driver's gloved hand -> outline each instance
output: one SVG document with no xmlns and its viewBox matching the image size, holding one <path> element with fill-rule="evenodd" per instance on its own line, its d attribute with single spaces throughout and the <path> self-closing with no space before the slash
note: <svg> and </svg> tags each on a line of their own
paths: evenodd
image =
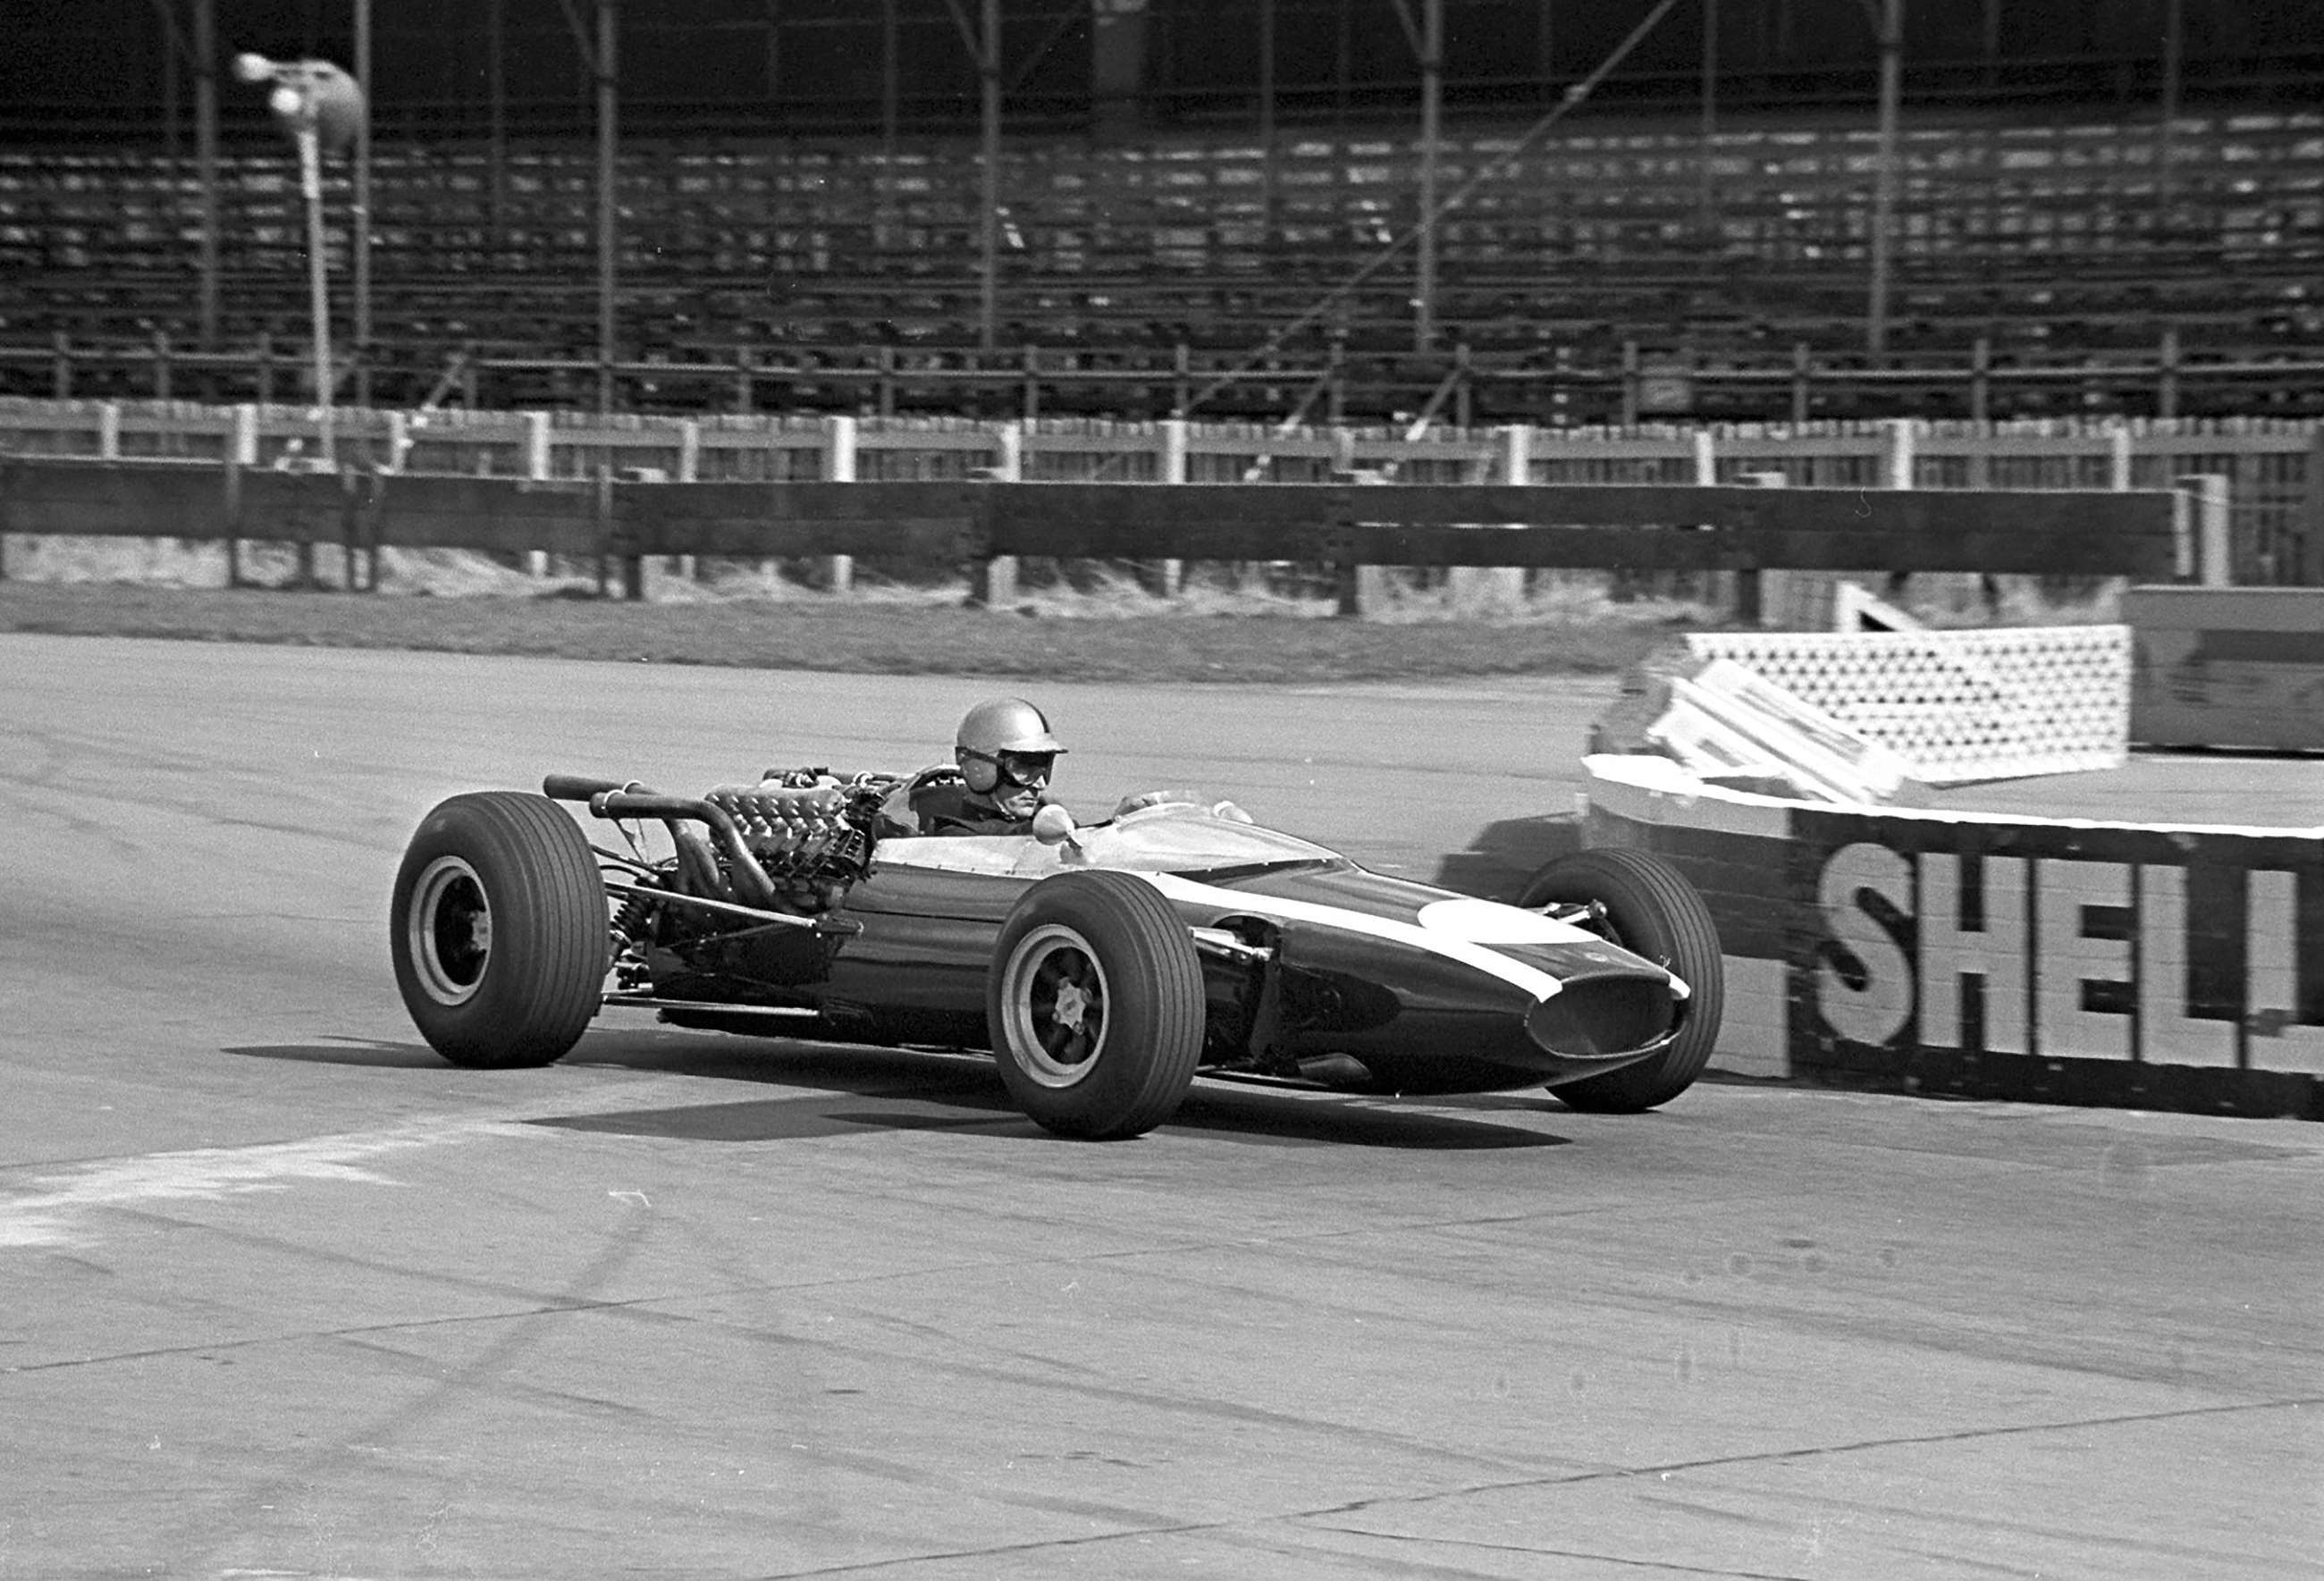
<svg viewBox="0 0 2324 1581">
<path fill-rule="evenodd" d="M 1112 815 L 1116 817 L 1150 807 L 1167 804 L 1185 804 L 1202 806 L 1213 817 L 1250 824 L 1255 821 L 1235 803 L 1222 800 L 1207 804 L 1191 792 L 1176 789 L 1156 789 L 1126 795 L 1116 806 Z"/>
<path fill-rule="evenodd" d="M 1197 800 L 1191 792 L 1176 789 L 1154 789 L 1124 795 L 1113 809 L 1113 816 L 1118 817 L 1149 807 L 1173 804 L 1192 804 Z"/>
</svg>

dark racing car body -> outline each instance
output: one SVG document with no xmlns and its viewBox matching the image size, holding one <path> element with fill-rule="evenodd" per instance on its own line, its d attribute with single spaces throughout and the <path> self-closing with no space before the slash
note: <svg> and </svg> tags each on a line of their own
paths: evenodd
<svg viewBox="0 0 2324 1581">
<path fill-rule="evenodd" d="M 1665 1101 L 1694 1080 L 1717 1034 L 1719 953 L 1702 904 L 1666 865 L 1632 852 L 1585 852 L 1543 871 L 1521 906 L 1500 905 L 1375 873 L 1325 848 L 1209 807 L 1167 801 L 1084 827 L 1047 808 L 1035 833 L 938 837 L 882 835 L 879 809 L 900 778 L 801 773 L 688 798 L 554 776 L 544 788 L 624 831 L 627 852 L 592 843 L 555 800 L 499 792 L 452 798 L 423 821 L 396 882 L 392 940 L 404 999 L 432 1044 L 457 1064 L 537 1064 L 559 1057 L 603 1007 L 643 1007 L 678 1025 L 844 1042 L 993 1050 L 1013 1098 L 1049 1129 L 1086 1137 L 1135 1135 L 1167 1118 L 1196 1073 L 1414 1095 L 1550 1086 L 1580 1107 L 1628 1110 Z M 642 830 L 658 822 L 670 852 L 650 853 Z"/>
</svg>

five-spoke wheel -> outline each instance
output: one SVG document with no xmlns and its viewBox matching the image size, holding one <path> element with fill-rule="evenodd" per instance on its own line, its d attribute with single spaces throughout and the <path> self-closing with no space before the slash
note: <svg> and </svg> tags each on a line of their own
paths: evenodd
<svg viewBox="0 0 2324 1581">
<path fill-rule="evenodd" d="M 503 791 L 454 796 L 432 810 L 414 834 L 398 873 L 392 898 L 390 942 L 399 988 L 414 1022 L 431 1046 L 455 1065 L 508 1068 L 551 1063 L 573 1047 L 598 1007 L 609 951 L 604 892 L 594 855 L 572 818 L 548 798 Z"/>
<path fill-rule="evenodd" d="M 1680 1007 L 1685 1020 L 1677 1036 L 1658 1056 L 1615 1071 L 1551 1089 L 1571 1108 L 1591 1112 L 1627 1113 L 1655 1108 L 1680 1095 L 1697 1080 L 1715 1048 L 1723 1013 L 1723 959 L 1715 923 L 1699 893 L 1669 862 L 1650 853 L 1609 846 L 1582 850 L 1553 861 L 1533 876 L 1519 903 L 1528 908 L 1595 901 L 1603 914 L 1599 928 L 1611 942 L 1666 968 L 1689 985 L 1690 996 Z"/>
<path fill-rule="evenodd" d="M 1132 874 L 1096 870 L 1059 875 L 1032 887 L 1018 903 L 1001 933 L 988 988 L 987 1025 L 1004 1080 L 1015 1100 L 1038 1124 L 1062 1135 L 1094 1139 L 1135 1136 L 1162 1122 L 1185 1097 L 1200 1055 L 1205 1010 L 1201 967 L 1186 926 L 1152 884 Z"/>
</svg>

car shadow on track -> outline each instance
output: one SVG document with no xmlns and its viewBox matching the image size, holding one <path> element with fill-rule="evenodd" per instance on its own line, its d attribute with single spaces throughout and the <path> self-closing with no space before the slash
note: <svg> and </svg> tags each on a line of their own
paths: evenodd
<svg viewBox="0 0 2324 1581">
<path fill-rule="evenodd" d="M 814 1096 L 637 1111 L 630 1119 L 641 1134 L 689 1135 L 703 1140 L 769 1140 L 801 1134 L 836 1135 L 872 1129 L 943 1129 L 1027 1138 L 1047 1136 L 1012 1105 L 989 1057 L 980 1054 L 654 1031 L 586 1039 L 565 1063 L 604 1065 L 817 1089 Z M 1443 1113 L 1450 1099 L 1424 1108 L 1358 1096 L 1238 1087 L 1202 1080 L 1165 1126 L 1257 1144 L 1359 1145 L 1446 1150 L 1558 1145 L 1568 1139 L 1519 1125 Z M 580 1129 L 613 1130 L 624 1116 L 575 1117 Z M 877 1108 L 853 1108 L 842 1095 L 877 1102 Z M 1544 1097 L 1537 1110 L 1552 1112 Z"/>
<path fill-rule="evenodd" d="M 1048 1137 L 1011 1104 L 991 1061 L 983 1055 L 733 1037 L 690 1032 L 641 1030 L 594 1032 L 559 1064 L 561 1069 L 612 1069 L 810 1089 L 780 1097 L 540 1116 L 527 1123 L 562 1130 L 715 1143 L 762 1143 L 903 1130 L 950 1131 L 1023 1141 Z M 1448 1151 L 1562 1146 L 1571 1139 L 1525 1122 L 1557 1113 L 1553 1101 L 1540 1094 L 1433 1099 L 1422 1105 L 1369 1097 L 1201 1081 L 1166 1126 L 1166 1130 L 1259 1145 L 1332 1145 Z M 221 1051 L 244 1057 L 385 1069 L 450 1070 L 424 1044 L 349 1039 L 305 1044 L 240 1046 Z M 510 1072 L 513 1081 L 545 1072 Z"/>
<path fill-rule="evenodd" d="M 1235 1141 L 1296 1145 L 1351 1145 L 1427 1151 L 1524 1149 L 1568 1145 L 1572 1138 L 1549 1131 L 1446 1110 L 1473 1107 L 1468 1098 L 1431 1098 L 1426 1105 L 1352 1094 L 1290 1092 L 1207 1083 L 1198 1085 L 1167 1125 L 1173 1129 L 1197 1131 Z M 1528 1105 L 1528 1112 L 1543 1116 L 1555 1111 L 1545 1098 Z"/>
<path fill-rule="evenodd" d="M 238 1057 L 380 1069 L 445 1069 L 445 1062 L 423 1043 L 346 1038 L 305 1044 L 226 1046 L 219 1052 Z"/>
</svg>

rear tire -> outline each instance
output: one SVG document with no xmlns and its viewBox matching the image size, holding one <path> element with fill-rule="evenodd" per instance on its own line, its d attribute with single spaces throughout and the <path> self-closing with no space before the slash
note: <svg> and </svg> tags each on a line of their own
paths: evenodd
<svg viewBox="0 0 2324 1581">
<path fill-rule="evenodd" d="M 431 810 L 416 831 L 396 876 L 391 907 L 391 948 L 398 987 L 413 1021 L 430 1045 L 450 1063 L 466 1068 L 507 1069 L 551 1064 L 572 1048 L 598 1008 L 611 951 L 605 894 L 594 855 L 580 831 L 558 804 L 542 796 L 506 791 L 455 795 Z"/>
<path fill-rule="evenodd" d="M 1633 1113 L 1655 1108 L 1679 1096 L 1698 1079 L 1716 1047 L 1723 1011 L 1723 961 L 1715 924 L 1699 893 L 1677 869 L 1658 856 L 1622 848 L 1599 848 L 1573 853 L 1547 864 L 1529 882 L 1518 904 L 1535 910 L 1554 903 L 1598 902 L 1605 908 L 1605 931 L 1611 942 L 1668 969 L 1690 986 L 1684 1025 L 1674 1041 L 1657 1056 L 1597 1077 L 1554 1087 L 1550 1090 L 1571 1108 L 1585 1112 Z"/>
<path fill-rule="evenodd" d="M 1124 1139 L 1150 1130 L 1175 1111 L 1191 1086 L 1203 1044 L 1205 1007 L 1201 966 L 1186 925 L 1152 885 L 1130 875 L 1104 870 L 1062 874 L 1038 882 L 1018 902 L 1001 931 L 988 985 L 987 1023 L 991 1045 L 1011 1098 L 1030 1118 L 1057 1135 L 1090 1140 Z"/>
</svg>

